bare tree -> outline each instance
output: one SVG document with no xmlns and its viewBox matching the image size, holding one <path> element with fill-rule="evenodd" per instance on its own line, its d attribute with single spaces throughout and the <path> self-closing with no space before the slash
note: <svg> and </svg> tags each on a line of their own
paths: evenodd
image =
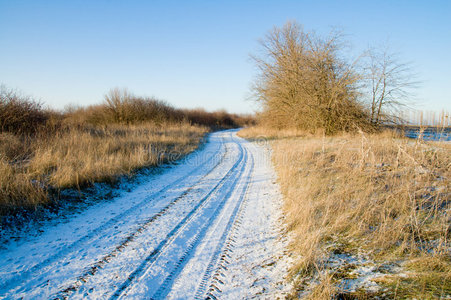
<svg viewBox="0 0 451 300">
<path fill-rule="evenodd" d="M 378 126 L 384 123 L 391 123 L 396 122 L 400 110 L 408 104 L 408 99 L 413 89 L 418 85 L 418 81 L 415 81 L 415 74 L 413 74 L 410 64 L 401 62 L 394 53 L 390 52 L 386 46 L 382 51 L 372 49 L 368 51 L 368 64 L 366 67 L 366 76 L 367 82 L 366 86 L 369 90 L 370 100 L 370 107 L 371 111 L 370 118 L 372 124 Z"/>
<path fill-rule="evenodd" d="M 260 72 L 255 82 L 254 89 L 256 97 L 263 107 L 263 122 L 276 127 L 295 127 L 309 130 L 324 129 L 327 134 L 331 134 L 337 131 L 360 127 L 367 121 L 363 107 L 358 101 L 356 86 L 359 80 L 359 75 L 355 71 L 354 65 L 349 63 L 341 57 L 340 53 L 343 47 L 342 34 L 334 33 L 323 39 L 312 32 L 305 32 L 302 27 L 295 22 L 288 22 L 281 28 L 274 27 L 260 43 L 264 55 L 253 58 Z"/>
</svg>

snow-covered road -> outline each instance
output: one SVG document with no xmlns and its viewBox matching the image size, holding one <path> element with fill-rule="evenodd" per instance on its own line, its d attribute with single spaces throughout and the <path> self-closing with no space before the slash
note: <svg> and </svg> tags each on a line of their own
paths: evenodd
<svg viewBox="0 0 451 300">
<path fill-rule="evenodd" d="M 284 282 L 289 262 L 285 251 L 287 242 L 283 237 L 280 211 L 281 199 L 271 167 L 268 149 L 246 141 L 236 136 L 236 130 L 212 133 L 204 147 L 185 158 L 181 163 L 152 176 L 129 192 L 125 191 L 112 200 L 96 204 L 66 220 L 41 228 L 39 234 L 12 240 L 0 249 L 0 298 L 50 299 L 59 298 L 77 298 L 200 299 L 211 298 L 238 299 L 255 297 L 273 299 L 288 292 L 289 288 Z"/>
</svg>

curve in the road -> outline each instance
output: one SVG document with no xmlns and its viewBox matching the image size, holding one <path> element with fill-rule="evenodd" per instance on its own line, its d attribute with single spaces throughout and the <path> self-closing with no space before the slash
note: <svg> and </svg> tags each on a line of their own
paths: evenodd
<svg viewBox="0 0 451 300">
<path fill-rule="evenodd" d="M 174 189 L 178 186 L 183 186 L 186 180 L 191 176 L 209 164 L 216 156 L 212 154 L 210 157 L 188 173 L 172 181 L 123 212 L 115 216 L 72 243 L 64 247 L 49 257 L 17 275 L 9 279 L 0 286 L 0 291 L 6 291 L 16 287 L 19 282 L 22 286 L 36 271 L 41 271 L 51 265 L 62 257 L 80 248 L 86 244 L 102 237 L 102 231 L 112 227 L 117 223 L 131 215 L 143 207 L 152 203 L 154 201 L 149 201 L 159 197 L 170 188 Z M 141 231 L 152 222 L 166 211 L 192 189 L 193 185 L 186 188 L 179 197 L 177 197 L 148 220 L 143 223 L 134 233 Z M 194 185 L 196 185 L 215 170 L 219 166 L 226 156 L 228 152 L 228 147 L 226 147 L 220 158 L 203 176 L 196 181 Z M 122 249 L 133 237 L 133 233 L 119 244 L 114 251 Z M 94 272 L 99 267 L 100 263 L 98 262 L 87 270 L 87 273 Z M 111 256 L 107 255 L 100 260 L 106 260 Z M 221 139 L 221 145 L 225 145 L 223 136 Z"/>
<path fill-rule="evenodd" d="M 196 299 L 215 298 L 230 295 L 231 282 L 244 277 L 230 271 L 237 268 L 233 261 L 243 261 L 241 253 L 255 249 L 254 254 L 270 253 L 259 249 L 267 244 L 260 244 L 266 228 L 267 213 L 271 214 L 269 201 L 271 186 L 268 182 L 271 174 L 266 166 L 267 157 L 260 155 L 265 152 L 235 135 L 235 131 L 213 133 L 214 140 L 206 147 L 217 152 L 216 156 L 199 150 L 199 163 L 193 167 L 187 162 L 182 168 L 152 178 L 132 193 L 104 205 L 97 206 L 71 219 L 69 224 L 62 222 L 53 227 L 48 227 L 44 238 L 32 237 L 7 252 L 1 248 L 0 267 L 11 266 L 15 273 L 24 268 L 24 273 L 9 277 L 7 272 L 0 270 L 0 274 L 4 274 L 6 284 L 0 285 L 0 298 L 51 298 L 56 299 L 77 298 L 148 298 L 155 299 L 188 297 Z M 247 261 L 237 267 L 246 266 L 246 270 L 254 270 Z M 64 234 L 74 232 L 73 237 L 65 238 Z M 15 249 L 22 253 L 13 255 Z M 213 163 L 214 156 L 220 159 Z M 27 255 L 37 253 L 36 257 Z M 48 251 L 44 246 L 48 242 Z M 28 266 L 23 262 L 31 262 Z"/>
<path fill-rule="evenodd" d="M 194 189 L 198 183 L 212 172 L 214 168 L 213 168 L 193 185 L 188 188 L 180 197 L 173 201 L 158 214 L 153 216 L 143 224 L 135 231 L 131 233 L 118 245 L 112 251 L 90 266 L 82 275 L 78 277 L 76 281 L 61 290 L 54 298 L 61 298 L 66 297 L 77 290 L 88 281 L 90 277 L 94 276 L 98 270 L 108 263 L 121 252 L 142 232 L 152 223 L 167 212 L 171 206 L 188 194 L 190 190 Z M 126 281 L 117 289 L 115 294 L 119 293 L 120 289 L 125 289 L 134 279 L 137 276 L 143 271 L 145 265 L 151 264 L 151 261 L 157 259 L 159 254 L 177 235 L 183 228 L 183 226 L 191 220 L 196 212 L 204 206 L 206 202 L 210 199 L 212 194 L 219 189 L 234 172 L 237 167 L 243 160 L 243 151 L 242 147 L 239 143 L 235 143 L 239 148 L 240 153 L 237 161 L 222 178 L 197 204 L 172 230 L 149 255 L 135 271 L 131 273 Z"/>
<path fill-rule="evenodd" d="M 142 263 L 115 292 L 111 299 L 115 299 L 119 297 L 123 294 L 131 287 L 131 283 L 147 270 L 152 267 L 152 265 L 168 247 L 182 231 L 182 230 L 191 220 L 195 218 L 197 212 L 210 200 L 212 195 L 224 185 L 229 178 L 235 175 L 235 178 L 223 200 L 216 208 L 215 212 L 208 222 L 203 224 L 199 231 L 197 233 L 190 241 L 186 247 L 186 250 L 176 264 L 176 268 L 172 270 L 169 276 L 165 278 L 164 282 L 156 292 L 156 295 L 161 294 L 168 286 L 168 284 L 176 274 L 181 265 L 186 259 L 201 237 L 214 219 L 218 212 L 222 207 L 230 194 L 233 190 L 245 167 L 247 159 L 247 153 L 239 143 L 235 143 L 239 146 L 240 151 L 239 158 L 224 176 L 196 206 L 168 235 L 165 240 L 160 243 L 149 255 Z M 237 172 L 236 169 L 242 163 L 241 167 Z"/>
</svg>

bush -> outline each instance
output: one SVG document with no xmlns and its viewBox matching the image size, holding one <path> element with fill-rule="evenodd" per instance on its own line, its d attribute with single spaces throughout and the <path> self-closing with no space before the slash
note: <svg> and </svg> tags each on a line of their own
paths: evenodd
<svg viewBox="0 0 451 300">
<path fill-rule="evenodd" d="M 35 134 L 40 128 L 44 127 L 49 116 L 47 112 L 42 109 L 42 105 L 38 102 L 28 97 L 21 96 L 17 93 L 2 86 L 0 86 L 0 132 L 10 132 L 20 134 Z"/>
<path fill-rule="evenodd" d="M 151 121 L 158 124 L 169 122 L 182 121 L 182 113 L 167 103 L 163 101 L 151 98 L 136 97 L 124 89 L 122 90 L 116 88 L 111 90 L 105 97 L 105 101 L 103 105 L 104 112 L 110 120 L 110 122 L 122 123 L 128 124 Z"/>
<path fill-rule="evenodd" d="M 240 127 L 249 126 L 255 124 L 255 118 L 250 115 L 245 115 L 231 114 L 224 110 L 217 111 L 213 112 L 208 112 L 203 109 L 184 109 L 183 112 L 185 119 L 192 124 L 196 124 L 210 127 L 215 129 L 220 128 L 236 128 Z"/>
<path fill-rule="evenodd" d="M 315 131 L 319 129 L 323 130 L 328 134 L 370 127 L 369 116 L 365 108 L 358 100 L 357 86 L 359 77 L 352 63 L 348 63 L 340 54 L 342 49 L 342 43 L 340 34 L 333 34 L 326 38 L 322 38 L 311 32 L 305 32 L 298 24 L 289 22 L 282 28 L 274 28 L 262 42 L 263 57 L 253 57 L 260 72 L 255 84 L 254 89 L 257 98 L 263 106 L 263 112 L 260 116 L 263 124 L 280 129 L 291 127 L 304 130 Z"/>
<path fill-rule="evenodd" d="M 93 105 L 86 107 L 68 107 L 65 112 L 65 123 L 72 126 L 77 125 L 87 125 L 130 124 L 153 123 L 157 125 L 172 123 L 177 123 L 183 121 L 184 115 L 181 111 L 173 107 L 164 101 L 152 98 L 144 97 L 139 97 L 132 94 L 125 89 L 116 89 L 111 90 L 109 93 L 105 95 L 105 99 L 103 103 L 98 105 Z"/>
</svg>

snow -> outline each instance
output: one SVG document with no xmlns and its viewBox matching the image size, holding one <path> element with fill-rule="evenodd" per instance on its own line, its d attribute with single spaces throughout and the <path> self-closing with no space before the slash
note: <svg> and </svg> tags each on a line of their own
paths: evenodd
<svg viewBox="0 0 451 300">
<path fill-rule="evenodd" d="M 156 298 L 199 298 L 212 297 L 230 299 L 259 297 L 271 299 L 285 295 L 291 289 L 286 283 L 287 270 L 291 262 L 286 252 L 287 241 L 281 233 L 283 229 L 281 210 L 282 199 L 270 163 L 269 149 L 246 141 L 236 136 L 236 130 L 213 133 L 204 147 L 189 156 L 178 165 L 151 176 L 128 192 L 122 192 L 111 200 L 98 203 L 66 219 L 39 228 L 40 234 L 24 234 L 4 245 L 0 252 L 0 298 Z"/>
</svg>

